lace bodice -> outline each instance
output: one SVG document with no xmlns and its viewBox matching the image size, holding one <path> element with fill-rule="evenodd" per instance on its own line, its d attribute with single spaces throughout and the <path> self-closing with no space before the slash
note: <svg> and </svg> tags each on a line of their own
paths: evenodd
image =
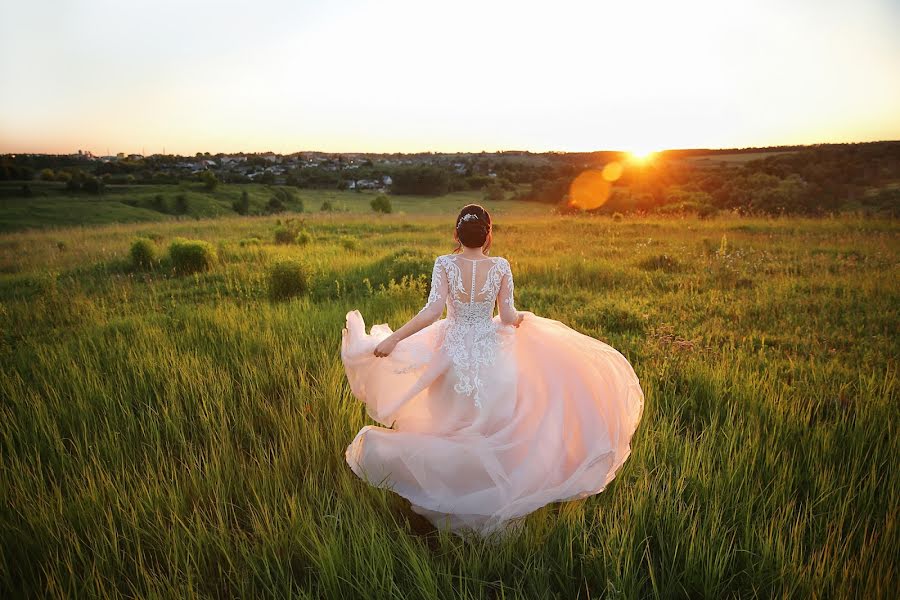
<svg viewBox="0 0 900 600">
<path fill-rule="evenodd" d="M 437 258 L 433 268 L 430 293 L 427 302 L 419 313 L 426 313 L 432 321 L 438 320 L 446 306 L 447 316 L 442 349 L 447 351 L 453 362 L 456 378 L 455 389 L 458 393 L 473 397 L 475 406 L 481 407 L 482 370 L 492 364 L 501 345 L 499 330 L 500 324 L 493 320 L 493 306 L 498 305 L 502 324 L 510 325 L 515 322 L 517 315 L 513 300 L 513 281 L 509 262 L 500 256 L 473 260 L 455 255 L 442 255 Z"/>
</svg>

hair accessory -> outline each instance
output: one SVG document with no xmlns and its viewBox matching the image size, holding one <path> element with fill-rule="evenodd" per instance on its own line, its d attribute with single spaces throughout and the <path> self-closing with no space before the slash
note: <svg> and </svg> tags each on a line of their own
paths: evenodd
<svg viewBox="0 0 900 600">
<path fill-rule="evenodd" d="M 478 220 L 478 216 L 476 214 L 472 213 L 467 213 L 461 217 L 457 224 L 457 229 L 462 223 L 463 222 L 467 222 L 471 220 Z"/>
</svg>

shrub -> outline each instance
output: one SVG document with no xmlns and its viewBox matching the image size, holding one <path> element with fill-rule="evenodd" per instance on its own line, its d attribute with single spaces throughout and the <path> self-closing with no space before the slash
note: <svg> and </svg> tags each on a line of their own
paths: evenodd
<svg viewBox="0 0 900 600">
<path fill-rule="evenodd" d="M 304 244 L 310 241 L 311 237 L 303 231 L 303 227 L 304 223 L 302 219 L 287 218 L 283 222 L 279 219 L 276 227 L 274 231 L 275 243 L 282 244 L 288 244 L 297 243 Z"/>
<path fill-rule="evenodd" d="M 484 200 L 494 202 L 503 200 L 505 197 L 505 191 L 503 186 L 498 182 L 496 182 L 484 187 Z"/>
<path fill-rule="evenodd" d="M 283 226 L 277 226 L 274 231 L 274 239 L 276 244 L 291 244 L 296 241 L 298 232 L 290 228 Z"/>
<path fill-rule="evenodd" d="M 248 192 L 245 190 L 242 192 L 240 200 L 235 201 L 232 206 L 237 213 L 241 215 L 246 215 L 249 213 L 249 209 L 250 205 Z"/>
<path fill-rule="evenodd" d="M 277 213 L 282 212 L 286 209 L 284 203 L 278 195 L 271 197 L 266 206 L 266 211 L 269 213 Z"/>
<path fill-rule="evenodd" d="M 259 237 L 249 237 L 240 240 L 239 243 L 240 247 L 261 245 L 262 241 Z"/>
<path fill-rule="evenodd" d="M 155 267 L 159 260 L 156 246 L 154 241 L 148 238 L 137 238 L 132 243 L 130 250 L 130 256 L 133 269 L 147 269 Z"/>
<path fill-rule="evenodd" d="M 287 209 L 289 203 L 294 205 L 296 212 L 304 212 L 304 207 L 303 200 L 296 197 L 293 191 L 287 188 L 279 187 L 274 191 L 274 195 L 271 197 L 266 206 L 267 212 L 272 213 L 282 212 Z"/>
<path fill-rule="evenodd" d="M 175 209 L 176 214 L 187 214 L 189 207 L 187 196 L 182 193 L 176 196 Z"/>
<path fill-rule="evenodd" d="M 200 178 L 203 183 L 206 190 L 210 191 L 214 191 L 218 185 L 219 182 L 215 175 L 212 171 L 207 170 L 202 173 L 201 174 Z"/>
<path fill-rule="evenodd" d="M 622 221 L 624 217 L 623 217 L 622 213 L 618 212 L 614 212 L 612 215 L 613 220 L 616 221 Z"/>
<path fill-rule="evenodd" d="M 300 262 L 294 259 L 284 259 L 277 262 L 269 269 L 268 291 L 270 300 L 282 300 L 307 293 L 309 286 L 309 278 L 305 266 Z"/>
<path fill-rule="evenodd" d="M 180 274 L 185 274 L 209 270 L 213 266 L 216 256 L 213 246 L 207 242 L 199 240 L 189 240 L 178 238 L 170 244 L 169 253 L 175 271 Z"/>
<path fill-rule="evenodd" d="M 151 202 L 151 208 L 159 212 L 163 212 L 163 213 L 167 211 L 166 204 L 163 195 L 157 193 Z"/>
<path fill-rule="evenodd" d="M 708 204 L 701 204 L 698 208 L 697 213 L 700 218 L 707 218 L 716 216 L 719 212 L 718 208 L 712 205 Z"/>
<path fill-rule="evenodd" d="M 387 195 L 383 194 L 380 194 L 371 201 L 370 205 L 373 211 L 387 214 L 392 212 L 392 207 L 391 202 Z"/>
<path fill-rule="evenodd" d="M 98 194 L 102 194 L 104 190 L 104 185 L 103 181 L 97 178 L 92 176 L 87 176 L 81 185 L 81 189 L 89 193 Z"/>
<path fill-rule="evenodd" d="M 346 250 L 351 251 L 355 251 L 359 250 L 359 243 L 357 239 L 346 236 L 340 237 L 341 246 Z"/>
<path fill-rule="evenodd" d="M 334 210 L 333 204 L 330 200 L 326 199 L 327 200 L 324 200 L 321 206 L 320 211 L 326 212 L 330 212 Z"/>
</svg>

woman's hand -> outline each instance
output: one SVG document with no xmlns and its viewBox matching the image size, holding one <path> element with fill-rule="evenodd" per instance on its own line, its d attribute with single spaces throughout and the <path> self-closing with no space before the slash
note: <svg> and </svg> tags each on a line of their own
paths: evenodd
<svg viewBox="0 0 900 600">
<path fill-rule="evenodd" d="M 388 336 L 377 345 L 374 351 L 374 355 L 377 357 L 384 357 L 389 355 L 397 344 L 397 342 L 392 336 Z"/>
<path fill-rule="evenodd" d="M 519 312 L 516 320 L 513 324 L 514 327 L 518 328 L 522 322 L 524 318 L 525 314 L 523 312 Z"/>
</svg>

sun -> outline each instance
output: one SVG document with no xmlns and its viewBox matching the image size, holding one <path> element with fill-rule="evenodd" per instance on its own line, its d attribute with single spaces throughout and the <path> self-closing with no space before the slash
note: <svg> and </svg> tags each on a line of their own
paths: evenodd
<svg viewBox="0 0 900 600">
<path fill-rule="evenodd" d="M 655 155 L 657 151 L 649 147 L 643 146 L 635 147 L 627 151 L 629 158 L 633 161 L 642 163 L 651 160 Z"/>
</svg>

